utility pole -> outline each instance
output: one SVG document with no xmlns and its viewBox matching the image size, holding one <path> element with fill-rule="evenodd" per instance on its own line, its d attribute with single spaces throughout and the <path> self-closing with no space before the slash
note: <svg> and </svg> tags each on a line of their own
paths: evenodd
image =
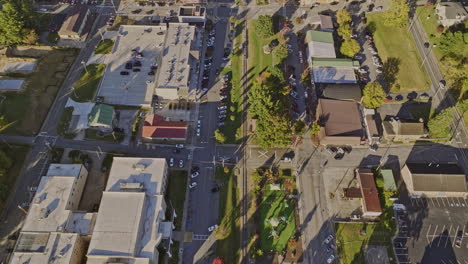
<svg viewBox="0 0 468 264">
<path fill-rule="evenodd" d="M 84 68 L 86 73 L 88 73 L 85 61 L 81 61 L 81 65 L 82 64 Z"/>
</svg>

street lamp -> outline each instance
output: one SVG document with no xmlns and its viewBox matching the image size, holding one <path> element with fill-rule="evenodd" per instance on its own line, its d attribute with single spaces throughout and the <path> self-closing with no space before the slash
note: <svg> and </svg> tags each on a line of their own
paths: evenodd
<svg viewBox="0 0 468 264">
<path fill-rule="evenodd" d="M 85 61 L 81 61 L 81 65 L 82 64 L 84 68 L 86 73 L 88 73 Z"/>
</svg>

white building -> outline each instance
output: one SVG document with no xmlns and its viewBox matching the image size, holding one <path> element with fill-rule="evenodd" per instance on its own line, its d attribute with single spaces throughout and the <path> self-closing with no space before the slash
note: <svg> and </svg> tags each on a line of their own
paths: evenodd
<svg viewBox="0 0 468 264">
<path fill-rule="evenodd" d="M 160 101 L 176 100 L 188 97 L 189 89 L 189 81 L 192 69 L 198 59 L 198 47 L 194 44 L 195 32 L 195 26 L 192 26 L 186 23 L 170 23 L 168 28 L 164 51 L 157 78 L 155 91 Z"/>
<path fill-rule="evenodd" d="M 206 9 L 205 7 L 197 6 L 180 6 L 178 14 L 178 18 L 179 22 L 184 23 L 188 23 L 197 25 L 204 26 L 206 21 Z"/>
<path fill-rule="evenodd" d="M 439 22 L 445 27 L 449 27 L 456 24 L 464 22 L 467 18 L 468 17 L 468 13 L 464 6 L 459 2 L 441 2 L 437 4 L 435 11 L 437 15 L 438 19 Z"/>
<path fill-rule="evenodd" d="M 74 212 L 78 207 L 83 189 L 87 178 L 88 172 L 82 165 L 72 164 L 51 164 L 47 173 L 41 179 L 25 220 L 12 256 L 10 260 L 10 264 L 23 263 L 80 263 L 84 255 L 85 245 L 85 241 L 91 233 L 95 214 L 82 212 Z"/>
<path fill-rule="evenodd" d="M 120 262 L 131 263 L 157 263 L 159 254 L 157 248 L 163 241 L 170 246 L 173 226 L 171 221 L 165 219 L 166 206 L 164 195 L 167 183 L 167 164 L 165 159 L 147 158 L 114 158 L 106 189 L 103 194 L 95 226 L 87 254 L 88 263 L 95 264 Z"/>
</svg>

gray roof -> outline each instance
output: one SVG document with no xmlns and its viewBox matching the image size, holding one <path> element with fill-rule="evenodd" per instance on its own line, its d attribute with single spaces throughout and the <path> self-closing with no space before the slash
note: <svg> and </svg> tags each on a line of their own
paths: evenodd
<svg viewBox="0 0 468 264">
<path fill-rule="evenodd" d="M 422 136 L 426 134 L 426 129 L 425 131 L 424 123 L 420 122 L 408 121 L 396 120 L 390 121 L 392 120 L 387 120 L 382 123 L 385 131 L 388 135 L 405 135 L 407 136 L 412 135 L 410 136 L 418 135 Z"/>
<path fill-rule="evenodd" d="M 364 136 L 358 102 L 348 101 L 324 99 L 319 99 L 319 109 L 318 113 L 319 123 L 323 124 L 326 136 L 357 136 L 362 137 Z"/>
<path fill-rule="evenodd" d="M 355 84 L 328 84 L 322 86 L 323 90 L 323 96 L 329 98 L 333 99 L 350 100 L 360 101 L 362 95 L 361 92 L 359 85 Z"/>
<path fill-rule="evenodd" d="M 453 163 L 445 164 L 433 164 L 411 163 L 405 164 L 411 173 L 413 182 L 413 190 L 418 191 L 450 192 L 467 192 L 466 177 L 462 169 L 458 165 Z"/>
<path fill-rule="evenodd" d="M 438 8 L 442 8 L 441 7 L 445 9 L 445 18 L 450 19 L 457 19 L 457 16 L 462 16 L 460 17 L 467 16 L 468 14 L 468 13 L 460 2 L 444 2 L 439 4 Z"/>
</svg>

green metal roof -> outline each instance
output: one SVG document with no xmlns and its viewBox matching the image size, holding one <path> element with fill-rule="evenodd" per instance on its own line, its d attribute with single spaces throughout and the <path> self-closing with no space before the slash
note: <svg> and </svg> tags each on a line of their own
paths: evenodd
<svg viewBox="0 0 468 264">
<path fill-rule="evenodd" d="M 384 180 L 384 190 L 396 190 L 396 185 L 392 170 L 390 169 L 382 169 L 381 172 L 382 175 Z"/>
<path fill-rule="evenodd" d="M 358 61 L 354 61 L 350 59 L 342 58 L 312 58 L 312 66 L 319 67 L 359 67 L 359 63 Z"/>
<path fill-rule="evenodd" d="M 112 106 L 104 104 L 95 104 L 95 106 L 93 107 L 91 112 L 88 117 L 88 125 L 90 126 L 105 125 L 111 126 L 113 125 L 114 109 Z"/>
<path fill-rule="evenodd" d="M 306 43 L 310 42 L 311 41 L 327 43 L 334 43 L 333 36 L 334 35 L 330 32 L 327 32 L 310 30 L 306 32 Z"/>
</svg>

